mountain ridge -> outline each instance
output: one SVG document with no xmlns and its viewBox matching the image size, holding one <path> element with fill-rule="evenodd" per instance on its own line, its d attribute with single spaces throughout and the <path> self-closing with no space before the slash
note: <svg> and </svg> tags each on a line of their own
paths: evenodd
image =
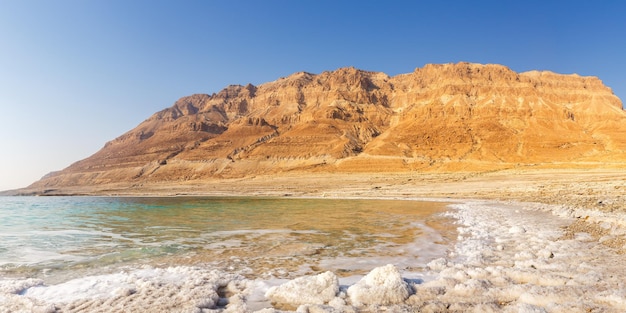
<svg viewBox="0 0 626 313">
<path fill-rule="evenodd" d="M 600 164 L 610 162 L 625 163 L 626 140 L 620 136 L 626 129 L 626 114 L 619 99 L 597 77 L 559 74 L 546 71 L 515 72 L 503 65 L 460 62 L 455 64 L 429 64 L 412 72 L 395 76 L 348 67 L 316 74 L 300 72 L 259 85 L 231 85 L 214 94 L 196 94 L 180 98 L 170 107 L 155 113 L 136 127 L 106 144 L 101 150 L 61 171 L 51 173 L 29 187 L 33 189 L 63 188 L 70 186 L 100 186 L 113 183 L 136 186 L 147 183 L 241 177 L 295 171 L 312 172 L 476 171 L 495 170 L 542 163 L 579 163 Z"/>
</svg>

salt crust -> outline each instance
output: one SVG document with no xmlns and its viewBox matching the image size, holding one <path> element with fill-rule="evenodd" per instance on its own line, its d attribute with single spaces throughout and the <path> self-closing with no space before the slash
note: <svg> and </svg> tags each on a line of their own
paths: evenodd
<svg viewBox="0 0 626 313">
<path fill-rule="evenodd" d="M 401 303 L 409 297 L 410 289 L 408 285 L 402 278 L 401 274 L 394 265 L 389 264 L 385 266 L 376 268 L 355 284 L 348 288 L 347 293 L 353 304 L 359 306 L 371 304 L 382 305 L 396 304 Z"/>
<path fill-rule="evenodd" d="M 309 304 L 324 304 L 330 302 L 339 293 L 339 282 L 338 277 L 333 273 L 329 271 L 319 274 L 320 275 L 299 277 L 282 285 L 272 287 L 267 291 L 266 296 L 273 302 L 290 304 L 294 305 Z"/>
<path fill-rule="evenodd" d="M 237 275 L 191 267 L 174 267 L 163 269 L 147 267 L 143 269 L 107 275 L 84 277 L 53 286 L 43 286 L 40 282 L 20 281 L 13 281 L 13 286 L 23 286 L 25 289 L 3 287 L 2 290 L 10 290 L 2 296 L 6 298 L 0 308 L 0 313 L 17 312 L 54 312 L 58 309 L 65 312 L 144 312 L 148 309 L 157 312 L 201 312 L 205 309 L 222 308 L 237 312 L 246 311 L 242 296 L 249 282 Z M 232 295 L 223 301 L 219 301 L 226 294 Z M 2 281 L 6 284 L 11 281 Z"/>
<path fill-rule="evenodd" d="M 571 239 L 565 239 L 561 228 L 577 218 L 599 223 L 613 235 L 623 234 L 626 218 L 620 215 L 527 203 L 502 203 L 482 201 L 470 201 L 453 205 L 448 214 L 458 220 L 458 242 L 446 256 L 430 262 L 422 277 L 431 277 L 423 282 L 401 279 L 415 274 L 400 271 L 393 265 L 376 268 L 350 287 L 339 287 L 335 274 L 328 272 L 313 276 L 301 277 L 275 287 L 261 280 L 251 281 L 238 275 L 192 267 L 158 269 L 148 268 L 108 275 L 87 277 L 52 286 L 44 286 L 40 280 L 0 280 L 0 312 L 134 312 L 157 311 L 182 312 L 282 312 L 261 301 L 252 306 L 253 295 L 259 293 L 259 287 L 273 301 L 298 305 L 297 312 L 502 312 L 626 312 L 626 271 L 621 257 L 586 234 L 577 234 Z"/>
</svg>

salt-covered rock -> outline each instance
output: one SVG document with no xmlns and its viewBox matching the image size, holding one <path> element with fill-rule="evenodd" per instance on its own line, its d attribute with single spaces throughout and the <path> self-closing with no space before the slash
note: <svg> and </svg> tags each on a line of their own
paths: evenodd
<svg viewBox="0 0 626 313">
<path fill-rule="evenodd" d="M 483 294 L 488 290 L 489 285 L 490 285 L 488 281 L 474 279 L 470 279 L 462 283 L 456 285 L 453 290 L 456 295 L 461 296 L 467 297 L 476 296 Z"/>
<path fill-rule="evenodd" d="M 538 257 L 546 259 L 554 258 L 554 253 L 551 251 L 547 249 L 541 249 L 543 250 L 539 250 L 537 254 Z"/>
<path fill-rule="evenodd" d="M 334 299 L 339 290 L 339 282 L 337 276 L 328 270 L 327 272 L 312 276 L 305 276 L 297 278 L 279 286 L 272 287 L 266 292 L 265 296 L 275 303 L 281 303 L 294 305 L 313 304 L 324 304 Z"/>
<path fill-rule="evenodd" d="M 440 271 L 448 267 L 448 260 L 444 258 L 439 258 L 429 262 L 427 265 L 430 270 L 436 271 Z"/>
<path fill-rule="evenodd" d="M 455 279 L 461 281 L 463 281 L 471 278 L 467 272 L 461 269 L 453 268 L 446 268 L 440 272 L 440 276 L 442 277 L 446 277 Z"/>
<path fill-rule="evenodd" d="M 514 226 L 509 229 L 509 233 L 514 234 L 521 234 L 526 233 L 526 229 L 524 227 L 520 226 Z"/>
<path fill-rule="evenodd" d="M 296 313 L 345 313 L 354 312 L 354 310 L 350 308 L 343 308 L 339 309 L 329 305 L 313 304 L 304 304 L 306 305 L 302 305 L 297 308 Z"/>
<path fill-rule="evenodd" d="M 31 312 L 36 313 L 53 313 L 57 312 L 56 307 L 52 304 L 46 304 L 48 305 L 38 306 L 34 307 Z"/>
<path fill-rule="evenodd" d="M 7 294 L 18 294 L 27 289 L 31 287 L 37 286 L 41 286 L 44 284 L 43 280 L 29 278 L 31 279 L 17 280 L 0 280 L 0 294 L 6 293 Z"/>
<path fill-rule="evenodd" d="M 430 313 L 439 312 L 444 312 L 448 310 L 449 305 L 445 303 L 438 301 L 434 301 L 425 303 L 422 307 L 421 306 L 420 312 Z"/>
<path fill-rule="evenodd" d="M 353 304 L 357 305 L 370 304 L 385 305 L 402 303 L 410 296 L 410 288 L 407 283 L 403 280 L 398 270 L 394 265 L 388 264 L 388 265 L 376 268 L 347 290 L 348 295 Z"/>
<path fill-rule="evenodd" d="M 523 250 L 525 251 L 521 251 L 515 254 L 515 259 L 525 260 L 532 259 L 536 259 L 537 256 L 536 255 L 529 251 Z"/>
<path fill-rule="evenodd" d="M 336 309 L 340 312 L 345 313 L 349 313 L 356 312 L 356 308 L 352 307 L 353 306 L 348 305 L 345 299 L 345 293 L 341 292 L 338 297 L 336 297 L 328 303 L 328 305 Z"/>
</svg>

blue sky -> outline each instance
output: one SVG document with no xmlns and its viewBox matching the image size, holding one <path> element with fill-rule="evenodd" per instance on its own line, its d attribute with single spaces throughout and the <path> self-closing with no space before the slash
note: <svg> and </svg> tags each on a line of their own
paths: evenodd
<svg viewBox="0 0 626 313">
<path fill-rule="evenodd" d="M 131 129 L 155 112 L 170 106 L 180 97 L 196 93 L 213 93 L 230 84 L 260 84 L 299 71 L 318 73 L 348 66 L 395 75 L 409 72 L 428 63 L 469 62 L 503 64 L 518 72 L 536 69 L 600 77 L 623 100 L 626 96 L 626 1 L 283 1 L 274 0 L 262 1 L 56 0 L 0 0 L 0 175 L 0 190 L 26 186 L 48 172 L 61 169 L 96 152 L 108 141 Z"/>
</svg>

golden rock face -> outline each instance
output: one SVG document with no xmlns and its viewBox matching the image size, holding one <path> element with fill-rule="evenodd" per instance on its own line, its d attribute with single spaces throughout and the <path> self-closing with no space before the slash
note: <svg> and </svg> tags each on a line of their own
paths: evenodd
<svg viewBox="0 0 626 313">
<path fill-rule="evenodd" d="M 213 95 L 199 94 L 181 98 L 172 107 L 156 113 L 134 129 L 108 143 L 94 155 L 46 177 L 32 186 L 56 187 L 127 182 L 131 185 L 146 182 L 192 180 L 213 177 L 237 177 L 293 171 L 351 172 L 420 171 L 482 171 L 534 164 L 596 164 L 604 162 L 626 162 L 626 114 L 619 99 L 598 78 L 533 71 L 517 74 L 503 65 L 459 64 L 427 65 L 411 73 L 390 77 L 383 73 L 344 68 L 315 75 L 303 72 L 257 86 L 230 86 Z"/>
</svg>

